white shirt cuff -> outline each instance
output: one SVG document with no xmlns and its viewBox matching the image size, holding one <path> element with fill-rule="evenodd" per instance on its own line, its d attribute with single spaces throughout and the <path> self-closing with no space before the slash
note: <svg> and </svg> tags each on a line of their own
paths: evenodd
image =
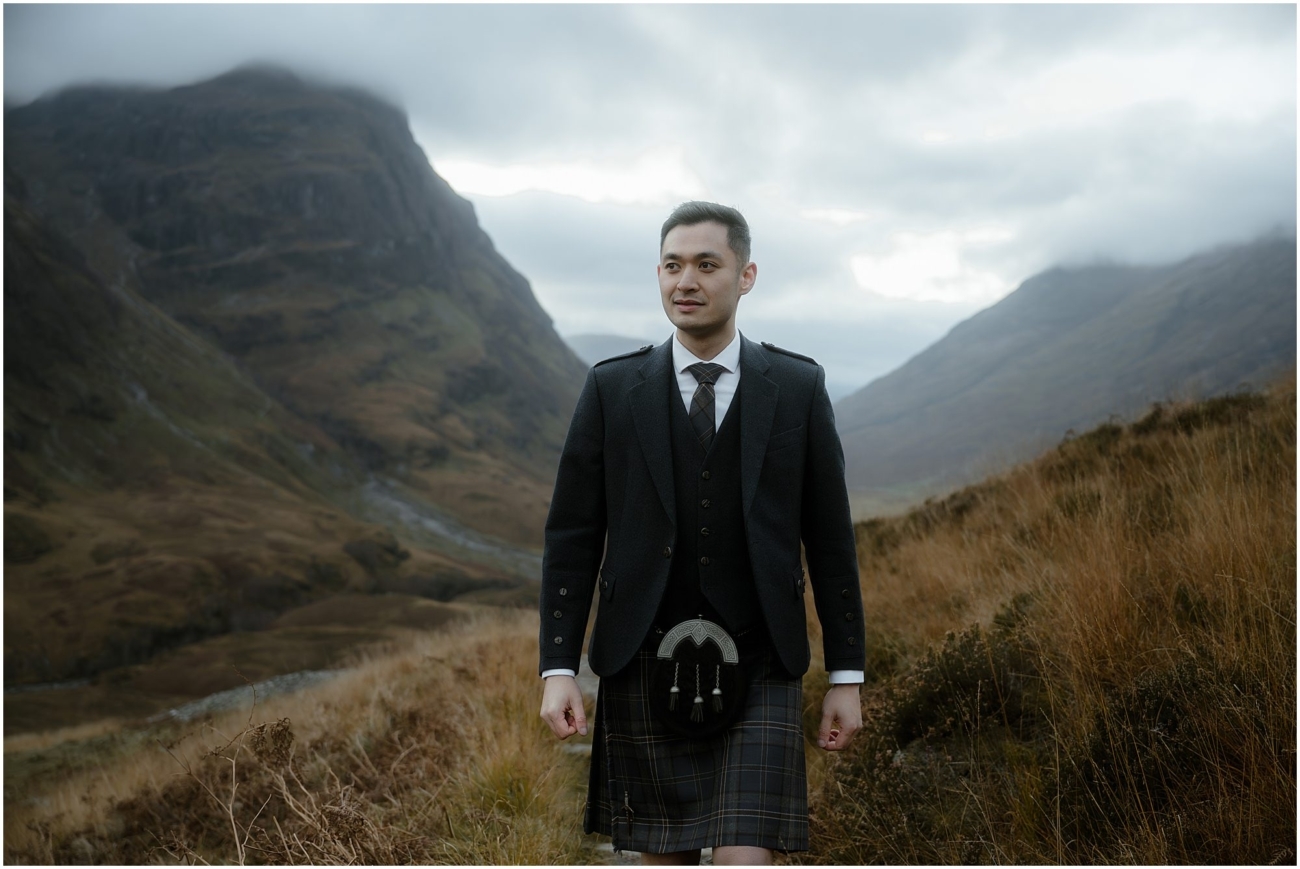
<svg viewBox="0 0 1300 869">
<path fill-rule="evenodd" d="M 829 684 L 833 685 L 844 684 L 859 684 L 865 682 L 865 676 L 864 671 L 841 670 L 829 671 Z"/>
<path fill-rule="evenodd" d="M 551 676 L 558 675 L 565 675 L 576 678 L 576 672 L 571 669 L 565 668 L 559 668 L 555 669 L 550 669 L 542 672 L 540 676 L 544 679 Z"/>
</svg>

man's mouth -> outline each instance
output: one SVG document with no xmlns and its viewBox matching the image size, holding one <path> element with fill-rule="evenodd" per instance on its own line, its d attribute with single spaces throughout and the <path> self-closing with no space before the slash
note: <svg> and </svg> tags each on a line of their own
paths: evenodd
<svg viewBox="0 0 1300 869">
<path fill-rule="evenodd" d="M 678 307 L 684 309 L 693 310 L 702 306 L 702 303 L 694 300 L 686 300 L 680 299 L 673 302 Z"/>
</svg>

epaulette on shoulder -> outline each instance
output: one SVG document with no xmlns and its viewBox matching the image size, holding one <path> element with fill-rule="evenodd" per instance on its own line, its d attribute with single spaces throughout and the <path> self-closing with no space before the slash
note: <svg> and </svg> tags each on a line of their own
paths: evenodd
<svg viewBox="0 0 1300 869">
<path fill-rule="evenodd" d="M 777 346 L 769 342 L 760 342 L 763 347 L 769 350 L 773 351 L 798 359 L 817 365 L 816 361 L 810 357 Z"/>
<path fill-rule="evenodd" d="M 649 351 L 654 348 L 655 344 L 647 344 L 637 349 L 626 353 L 617 355 L 598 361 L 593 367 L 605 364 L 609 362 L 641 355 Z"/>
</svg>

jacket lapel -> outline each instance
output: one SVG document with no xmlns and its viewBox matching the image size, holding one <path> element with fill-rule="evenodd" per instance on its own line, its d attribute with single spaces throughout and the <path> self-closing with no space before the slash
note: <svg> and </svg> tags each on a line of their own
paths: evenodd
<svg viewBox="0 0 1300 869">
<path fill-rule="evenodd" d="M 672 338 L 654 349 L 639 370 L 643 380 L 629 390 L 629 401 L 639 442 L 652 479 L 670 521 L 676 525 L 669 406 L 668 401 L 675 399 L 676 381 L 672 367 Z"/>
<path fill-rule="evenodd" d="M 743 515 L 747 516 L 757 490 L 759 478 L 776 408 L 780 387 L 764 375 L 771 366 L 764 351 L 742 335 L 740 361 L 741 376 L 739 386 L 741 397 L 741 486 Z"/>
</svg>

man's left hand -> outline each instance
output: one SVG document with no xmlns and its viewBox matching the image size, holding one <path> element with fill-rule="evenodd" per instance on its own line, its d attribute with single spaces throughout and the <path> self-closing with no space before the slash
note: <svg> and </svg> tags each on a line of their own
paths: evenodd
<svg viewBox="0 0 1300 869">
<path fill-rule="evenodd" d="M 823 704 L 823 716 L 818 735 L 818 746 L 828 751 L 839 751 L 848 747 L 856 733 L 862 727 L 861 704 L 858 684 L 842 684 L 831 686 L 827 691 Z"/>
</svg>

